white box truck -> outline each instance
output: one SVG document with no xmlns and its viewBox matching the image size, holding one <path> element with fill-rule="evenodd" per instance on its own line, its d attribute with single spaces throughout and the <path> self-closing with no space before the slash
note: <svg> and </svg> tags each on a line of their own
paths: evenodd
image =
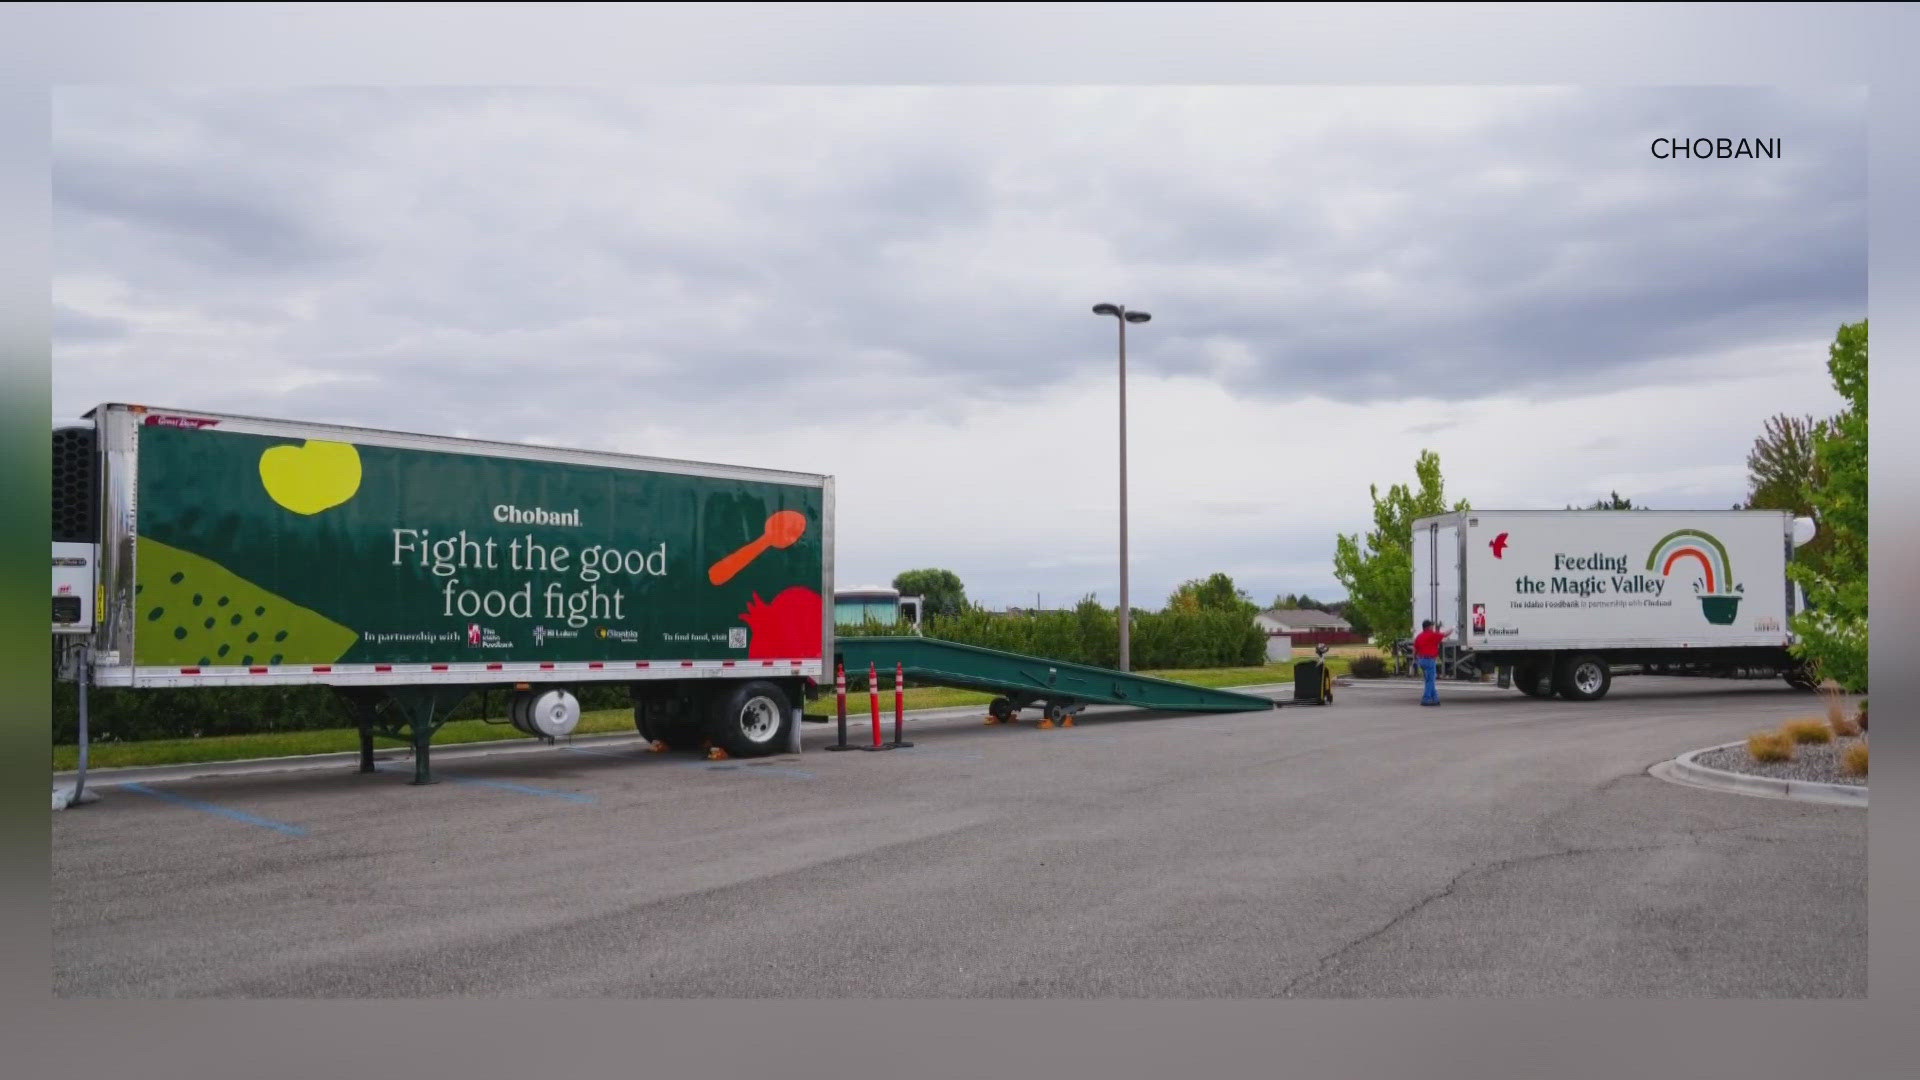
<svg viewBox="0 0 1920 1080">
<path fill-rule="evenodd" d="M 1815 681 L 1793 653 L 1792 617 L 1805 603 L 1786 573 L 1796 547 L 1812 538 L 1812 522 L 1780 511 L 1583 511 L 1465 511 L 1420 519 L 1413 524 L 1413 622 L 1431 619 L 1445 626 L 1466 670 L 1493 671 L 1529 696 L 1588 701 L 1605 696 L 1616 673 L 1782 677 L 1797 688 L 1812 689 Z"/>
</svg>

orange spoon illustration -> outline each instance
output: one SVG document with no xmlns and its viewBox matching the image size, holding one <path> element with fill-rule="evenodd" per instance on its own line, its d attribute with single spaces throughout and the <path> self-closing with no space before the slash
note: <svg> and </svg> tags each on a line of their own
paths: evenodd
<svg viewBox="0 0 1920 1080">
<path fill-rule="evenodd" d="M 803 512 L 784 510 L 770 515 L 762 536 L 722 559 L 710 568 L 709 579 L 714 586 L 723 585 L 771 547 L 787 548 L 800 539 L 806 530 L 807 520 Z"/>
</svg>

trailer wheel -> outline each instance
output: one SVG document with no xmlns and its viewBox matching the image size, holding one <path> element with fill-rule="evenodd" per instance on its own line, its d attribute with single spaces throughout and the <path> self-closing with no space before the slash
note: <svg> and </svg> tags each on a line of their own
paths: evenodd
<svg viewBox="0 0 1920 1080">
<path fill-rule="evenodd" d="M 991 717 L 1003 721 L 1007 720 L 1013 711 L 1012 705 L 1009 699 L 1003 696 L 996 697 L 989 703 L 988 712 Z"/>
<path fill-rule="evenodd" d="M 676 691 L 672 688 L 662 688 L 634 698 L 634 719 L 637 733 L 648 742 L 660 741 L 675 749 L 696 749 L 705 735 L 711 702 L 704 687 Z"/>
<path fill-rule="evenodd" d="M 1606 662 L 1599 656 L 1591 654 L 1580 654 L 1563 661 L 1556 680 L 1558 692 L 1565 698 L 1572 701 L 1593 701 L 1604 697 L 1610 688 L 1612 674 Z"/>
<path fill-rule="evenodd" d="M 787 728 L 792 723 L 790 702 L 785 692 L 774 683 L 755 680 L 716 695 L 716 708 L 710 729 L 715 741 L 735 757 L 764 756 L 778 752 L 785 747 Z"/>
<path fill-rule="evenodd" d="M 635 727 L 642 739 L 650 743 L 663 737 L 661 724 L 658 719 L 663 703 L 657 698 L 636 698 L 633 703 L 633 712 Z"/>
<path fill-rule="evenodd" d="M 1535 698 L 1551 698 L 1555 692 L 1554 680 L 1546 666 L 1526 665 L 1514 668 L 1513 679 L 1514 686 L 1527 696 Z"/>
</svg>

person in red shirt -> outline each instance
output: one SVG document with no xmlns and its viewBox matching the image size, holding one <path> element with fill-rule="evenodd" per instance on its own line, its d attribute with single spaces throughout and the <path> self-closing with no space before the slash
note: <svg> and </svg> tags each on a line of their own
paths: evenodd
<svg viewBox="0 0 1920 1080">
<path fill-rule="evenodd" d="M 1431 620 L 1423 620 L 1421 633 L 1415 636 L 1413 647 L 1414 655 L 1423 675 L 1424 685 L 1421 706 L 1436 706 L 1440 704 L 1437 691 L 1437 669 L 1442 643 L 1447 635 L 1445 629 Z"/>
</svg>

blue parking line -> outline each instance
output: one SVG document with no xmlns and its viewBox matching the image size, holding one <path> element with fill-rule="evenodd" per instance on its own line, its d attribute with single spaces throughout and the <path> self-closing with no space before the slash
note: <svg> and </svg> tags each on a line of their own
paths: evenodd
<svg viewBox="0 0 1920 1080">
<path fill-rule="evenodd" d="M 815 774 L 807 771 L 779 766 L 748 763 L 744 766 L 756 774 L 778 775 L 797 779 L 810 780 L 815 778 Z M 673 761 L 674 765 L 685 768 L 695 768 L 707 771 L 738 771 L 743 767 L 741 763 L 733 762 L 724 764 L 705 761 Z M 639 758 L 651 756 L 651 752 L 627 753 L 597 750 L 572 746 L 563 748 L 572 752 L 619 758 Z"/>
<path fill-rule="evenodd" d="M 123 782 L 113 786 L 171 803 L 214 814 L 234 820 L 275 830 L 290 836 L 305 837 L 308 831 L 301 827 L 281 822 L 154 788 L 137 782 Z"/>
<path fill-rule="evenodd" d="M 756 774 L 761 773 L 783 776 L 799 779 L 811 780 L 815 778 L 815 774 L 803 770 L 768 764 L 764 765 L 750 762 L 746 764 L 747 769 Z"/>
<path fill-rule="evenodd" d="M 570 752 L 587 754 L 598 756 L 628 759 L 636 759 L 652 752 L 623 752 L 598 750 L 574 746 L 568 746 L 561 748 Z"/>
<path fill-rule="evenodd" d="M 595 801 L 592 796 L 542 788 L 510 782 L 460 776 L 455 774 L 435 773 L 455 783 L 470 784 L 496 788 L 531 795 L 558 798 L 581 804 L 589 804 Z"/>
<path fill-rule="evenodd" d="M 437 778 L 460 784 L 468 784 L 494 788 L 532 795 L 557 798 L 577 803 L 586 804 L 595 802 L 592 796 L 543 788 L 504 781 L 465 776 L 436 769 L 433 774 Z M 411 771 L 411 765 L 403 769 L 383 769 L 379 771 Z"/>
</svg>

